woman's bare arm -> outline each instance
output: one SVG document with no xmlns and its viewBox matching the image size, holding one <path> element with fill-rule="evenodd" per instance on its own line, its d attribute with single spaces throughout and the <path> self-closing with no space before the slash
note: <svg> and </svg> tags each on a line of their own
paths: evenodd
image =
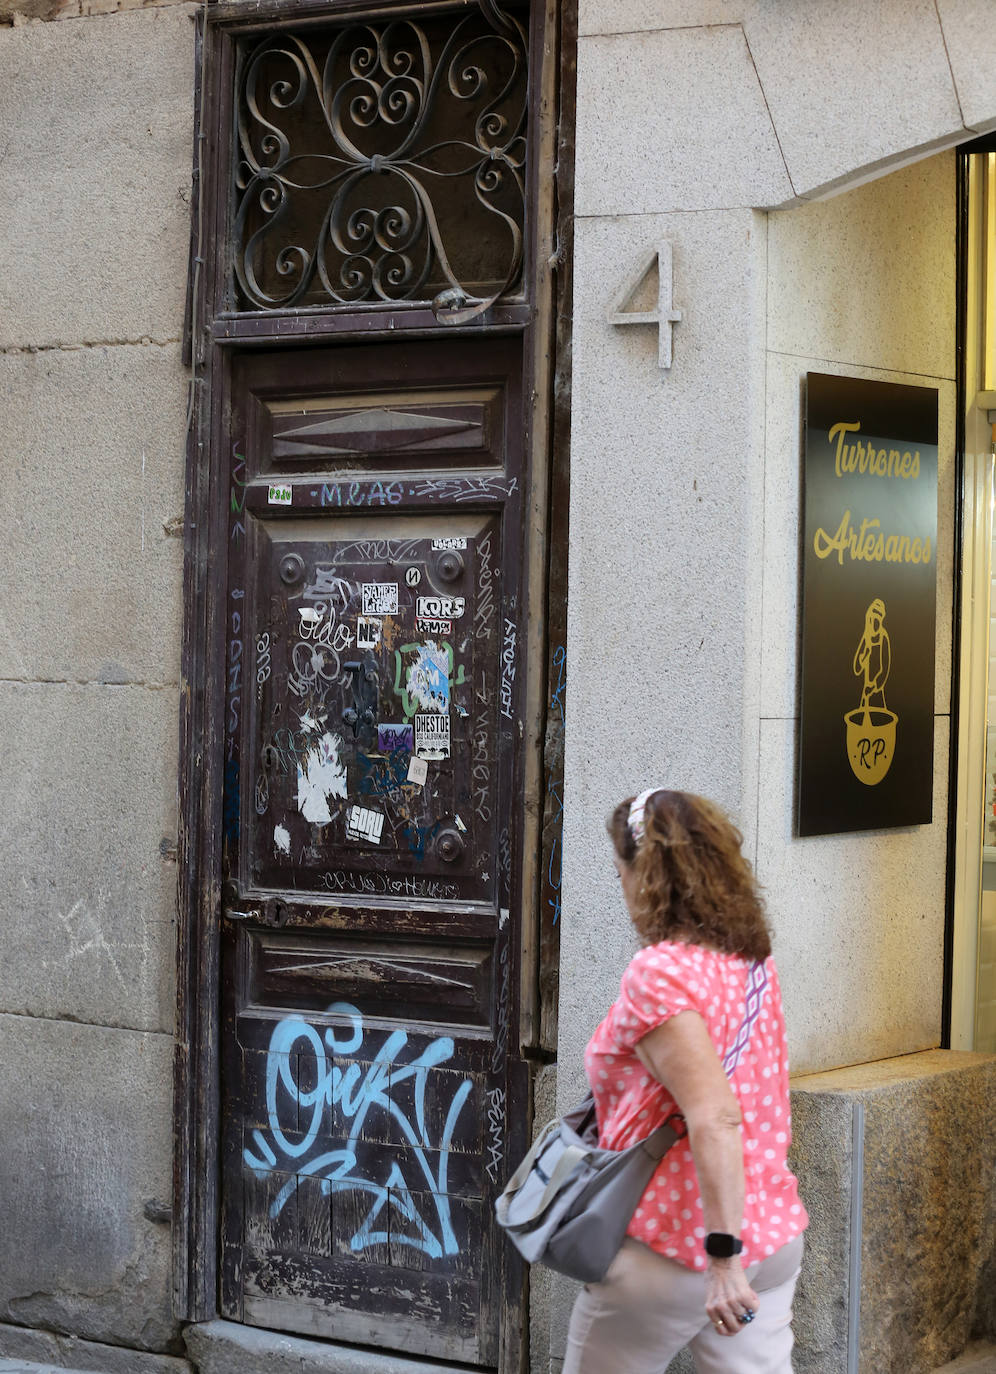
<svg viewBox="0 0 996 1374">
<path fill-rule="evenodd" d="M 637 1044 L 635 1051 L 646 1069 L 669 1090 L 686 1121 L 690 1146 L 700 1186 L 705 1232 L 717 1231 L 739 1236 L 743 1223 L 744 1193 L 743 1148 L 740 1132 L 741 1112 L 701 1015 L 685 1010 L 654 1029 Z M 759 1306 L 759 1299 L 744 1276 L 738 1255 L 727 1260 L 709 1257 L 706 1310 L 714 1324 L 722 1320 L 724 1333 L 734 1335 L 740 1330 L 739 1314 Z"/>
</svg>

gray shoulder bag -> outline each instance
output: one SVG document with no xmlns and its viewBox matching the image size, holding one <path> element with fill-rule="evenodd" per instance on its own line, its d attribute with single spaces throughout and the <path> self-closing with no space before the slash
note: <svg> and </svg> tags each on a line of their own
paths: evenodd
<svg viewBox="0 0 996 1374">
<path fill-rule="evenodd" d="M 496 1201 L 496 1220 L 518 1251 L 529 1263 L 541 1263 L 568 1276 L 588 1283 L 602 1281 L 621 1245 L 634 1212 L 658 1164 L 674 1143 L 685 1134 L 683 1118 L 675 1111 L 645 1139 L 619 1152 L 599 1147 L 594 1095 L 590 1094 L 561 1118 L 548 1122 Z M 760 1011 L 767 982 L 764 963 L 754 963 L 748 973 L 745 1017 L 722 1062 L 728 1077 L 736 1068 Z"/>
<path fill-rule="evenodd" d="M 620 1151 L 599 1148 L 594 1098 L 590 1092 L 584 1100 L 560 1118 L 547 1124 L 495 1203 L 498 1224 L 527 1261 L 542 1264 L 583 1282 L 600 1282 L 618 1251 L 635 1209 L 660 1160 L 679 1137 L 677 1114 L 654 1130 L 648 1138 Z"/>
</svg>

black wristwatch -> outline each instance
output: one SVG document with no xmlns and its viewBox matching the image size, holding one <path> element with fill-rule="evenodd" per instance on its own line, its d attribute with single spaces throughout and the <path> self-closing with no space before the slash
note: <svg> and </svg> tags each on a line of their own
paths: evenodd
<svg viewBox="0 0 996 1374">
<path fill-rule="evenodd" d="M 704 1247 L 707 1254 L 712 1257 L 719 1258 L 728 1258 L 740 1254 L 743 1248 L 742 1240 L 728 1233 L 710 1232 L 705 1238 Z"/>
</svg>

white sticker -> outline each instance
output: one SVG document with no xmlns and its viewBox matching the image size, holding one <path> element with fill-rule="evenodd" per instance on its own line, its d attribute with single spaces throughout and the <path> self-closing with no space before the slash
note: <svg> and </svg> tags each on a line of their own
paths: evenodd
<svg viewBox="0 0 996 1374">
<path fill-rule="evenodd" d="M 461 597 L 431 596 L 417 597 L 416 613 L 419 618 L 437 618 L 456 619 L 463 616 L 465 609 L 465 599 Z"/>
<path fill-rule="evenodd" d="M 283 485 L 269 485 L 268 490 L 268 504 L 275 505 L 288 505 L 292 504 L 292 490 L 289 486 Z"/>
<path fill-rule="evenodd" d="M 415 755 L 421 759 L 439 760 L 450 758 L 450 720 L 448 714 L 431 713 L 415 713 Z"/>
<path fill-rule="evenodd" d="M 298 808 L 306 820 L 313 824 L 326 824 L 332 821 L 328 801 L 333 796 L 346 800 L 347 795 L 346 762 L 339 756 L 343 743 L 341 736 L 325 732 L 319 740 L 308 749 L 297 765 L 298 788 L 297 797 Z"/>
<path fill-rule="evenodd" d="M 466 833 L 467 828 L 458 813 L 455 816 L 455 823 L 457 827 L 461 832 Z"/>
<path fill-rule="evenodd" d="M 416 627 L 417 631 L 428 636 L 444 637 L 452 634 L 452 621 L 447 619 L 424 619 L 416 618 Z"/>
<path fill-rule="evenodd" d="M 375 649 L 380 642 L 382 631 L 382 623 L 381 619 L 359 616 L 357 620 L 356 645 L 360 649 Z"/>
<path fill-rule="evenodd" d="M 398 583 L 361 583 L 362 599 L 362 613 L 366 616 L 372 615 L 376 616 L 393 615 L 398 614 L 399 596 Z"/>
<path fill-rule="evenodd" d="M 433 539 L 431 546 L 433 551 L 446 550 L 466 550 L 467 546 L 467 539 L 464 537 L 450 537 L 448 538 Z"/>
<path fill-rule="evenodd" d="M 413 566 L 406 569 L 405 578 L 406 585 L 409 587 L 416 587 L 421 582 L 421 570 L 417 567 Z"/>
<path fill-rule="evenodd" d="M 427 760 L 413 756 L 410 760 L 407 776 L 407 781 L 422 786 L 425 784 L 428 774 L 428 765 Z"/>
<path fill-rule="evenodd" d="M 273 834 L 275 851 L 290 856 L 290 835 L 288 830 L 284 826 L 277 824 L 274 828 Z"/>
<path fill-rule="evenodd" d="M 368 841 L 379 845 L 385 818 L 382 812 L 356 806 L 348 808 L 346 818 L 346 840 Z"/>
</svg>

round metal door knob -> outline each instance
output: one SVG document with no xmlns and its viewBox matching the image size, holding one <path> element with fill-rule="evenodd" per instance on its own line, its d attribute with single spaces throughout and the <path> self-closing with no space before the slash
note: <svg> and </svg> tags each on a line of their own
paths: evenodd
<svg viewBox="0 0 996 1374">
<path fill-rule="evenodd" d="M 448 864 L 456 863 L 463 857 L 466 847 L 464 839 L 458 830 L 447 827 L 438 833 L 435 843 L 435 851 L 439 859 Z"/>
<path fill-rule="evenodd" d="M 450 550 L 441 554 L 437 564 L 438 575 L 443 581 L 453 582 L 462 577 L 464 570 L 464 559 L 459 552 Z"/>
<path fill-rule="evenodd" d="M 304 574 L 305 568 L 304 560 L 297 554 L 285 554 L 281 559 L 279 565 L 279 575 L 284 584 L 291 585 L 301 580 Z"/>
</svg>

